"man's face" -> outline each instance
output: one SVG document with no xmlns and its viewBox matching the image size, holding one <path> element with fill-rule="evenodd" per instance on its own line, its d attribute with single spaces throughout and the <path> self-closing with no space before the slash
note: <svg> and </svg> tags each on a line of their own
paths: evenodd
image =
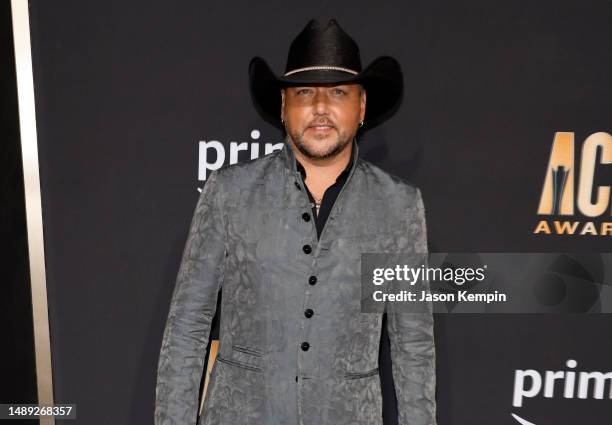
<svg viewBox="0 0 612 425">
<path fill-rule="evenodd" d="M 320 159 L 332 157 L 342 151 L 345 146 L 351 142 L 358 128 L 360 122 L 364 119 L 365 113 L 366 96 L 365 91 L 359 84 L 343 84 L 318 86 L 312 85 L 287 87 L 281 91 L 282 100 L 281 117 L 284 121 L 287 133 L 301 153 L 309 159 Z"/>
</svg>

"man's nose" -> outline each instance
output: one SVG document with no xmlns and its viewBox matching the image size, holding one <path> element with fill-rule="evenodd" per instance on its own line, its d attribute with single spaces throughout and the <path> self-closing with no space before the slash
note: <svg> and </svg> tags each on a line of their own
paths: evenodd
<svg viewBox="0 0 612 425">
<path fill-rule="evenodd" d="M 320 114 L 324 114 L 328 112 L 328 105 L 329 107 L 328 101 L 329 101 L 326 90 L 323 88 L 316 88 L 315 95 L 313 101 L 314 105 L 315 113 Z"/>
</svg>

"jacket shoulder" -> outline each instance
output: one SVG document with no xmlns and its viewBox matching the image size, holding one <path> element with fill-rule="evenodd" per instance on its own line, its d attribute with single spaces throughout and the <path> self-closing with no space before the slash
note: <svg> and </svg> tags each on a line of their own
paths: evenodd
<svg viewBox="0 0 612 425">
<path fill-rule="evenodd" d="M 238 182 L 256 182 L 272 168 L 278 162 L 274 160 L 282 153 L 282 149 L 278 149 L 259 157 L 230 164 L 226 164 L 214 171 L 216 178 L 231 187 Z"/>
<path fill-rule="evenodd" d="M 359 158 L 359 162 L 365 173 L 366 179 L 371 183 L 372 187 L 385 192 L 393 193 L 395 195 L 401 193 L 408 197 L 412 201 L 415 199 L 420 197 L 420 190 L 417 185 L 406 179 L 386 171 L 374 164 L 362 158 Z"/>
</svg>

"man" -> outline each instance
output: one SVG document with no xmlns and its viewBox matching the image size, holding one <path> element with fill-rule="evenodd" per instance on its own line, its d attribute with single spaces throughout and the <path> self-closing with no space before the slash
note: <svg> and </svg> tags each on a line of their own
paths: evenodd
<svg viewBox="0 0 612 425">
<path fill-rule="evenodd" d="M 360 313 L 360 253 L 392 250 L 425 254 L 427 248 L 423 205 L 419 189 L 359 158 L 355 136 L 360 126 L 378 124 L 396 108 L 402 93 L 402 73 L 396 60 L 382 56 L 362 71 L 358 47 L 333 19 L 326 26 L 312 20 L 291 44 L 285 75 L 277 78 L 262 59 L 254 57 L 249 68 L 253 101 L 264 117 L 283 124 L 287 135 L 284 149 L 258 159 L 221 168 L 211 174 L 198 201 L 179 271 L 160 353 L 155 419 L 157 425 L 196 424 L 198 394 L 206 348 L 219 289 L 223 288 L 220 328 L 220 344 L 207 391 L 202 420 L 203 425 L 259 424 L 263 425 L 382 424 L 382 405 L 378 365 L 382 315 Z M 400 425 L 435 425 L 433 320 L 431 314 L 399 314 L 389 310 L 387 320 Z"/>
</svg>

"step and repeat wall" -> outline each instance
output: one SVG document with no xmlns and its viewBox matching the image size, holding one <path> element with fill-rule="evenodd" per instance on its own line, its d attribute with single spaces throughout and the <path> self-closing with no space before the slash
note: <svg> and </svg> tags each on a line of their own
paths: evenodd
<svg viewBox="0 0 612 425">
<path fill-rule="evenodd" d="M 311 17 L 334 18 L 359 43 L 364 65 L 379 55 L 394 55 L 403 66 L 405 87 L 403 102 L 395 117 L 360 137 L 360 154 L 373 163 L 420 186 L 424 197 L 431 252 L 564 252 L 574 266 L 545 270 L 563 288 L 575 272 L 587 279 L 598 280 L 608 265 L 597 254 L 612 249 L 612 218 L 610 209 L 612 105 L 611 2 L 545 1 L 536 2 L 490 1 L 333 2 L 167 2 L 157 1 L 32 1 L 30 9 L 55 396 L 56 403 L 77 403 L 77 424 L 150 424 L 153 420 L 155 384 L 159 347 L 187 231 L 200 191 L 211 171 L 227 164 L 258 158 L 278 148 L 283 135 L 257 116 L 248 92 L 248 62 L 255 55 L 263 56 L 277 73 L 283 72 L 289 43 Z M 438 422 L 442 425 L 535 424 L 606 424 L 612 417 L 612 315 L 583 314 L 598 303 L 585 292 L 578 303 L 549 314 L 440 314 L 436 316 Z M 387 348 L 383 343 L 381 380 L 385 389 L 385 424 L 396 424 Z M 557 195 L 560 181 L 566 185 L 562 203 Z"/>
</svg>

